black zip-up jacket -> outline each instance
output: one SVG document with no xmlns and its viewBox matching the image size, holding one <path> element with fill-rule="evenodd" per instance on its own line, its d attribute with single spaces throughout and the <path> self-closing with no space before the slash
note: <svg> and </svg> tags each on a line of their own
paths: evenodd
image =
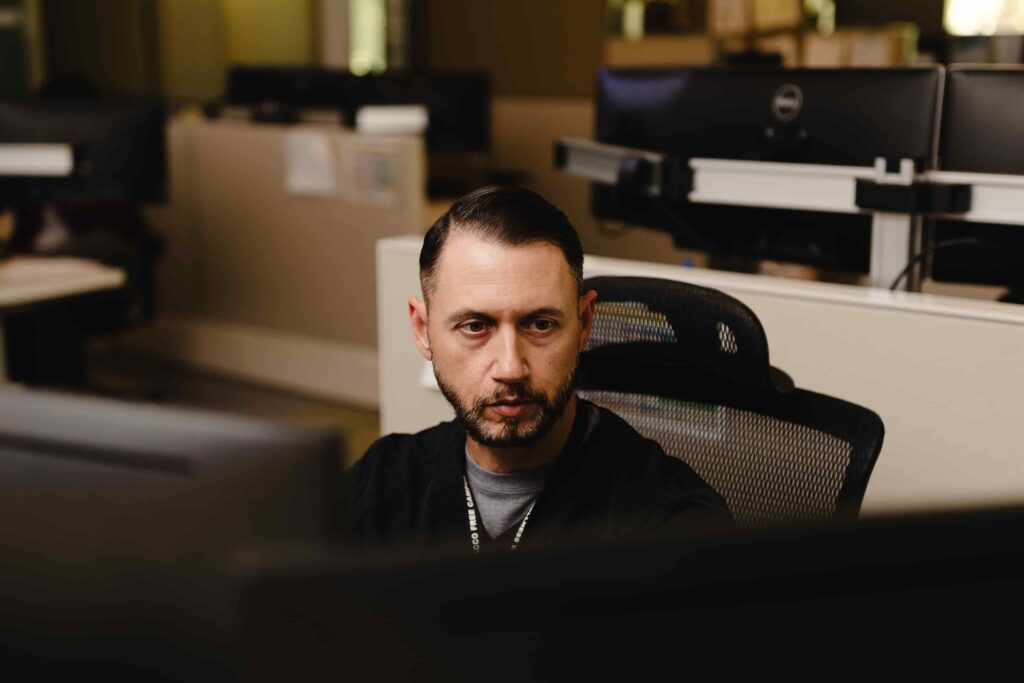
<svg viewBox="0 0 1024 683">
<path fill-rule="evenodd" d="M 599 422 L 584 442 L 589 404 L 580 399 L 572 431 L 534 507 L 521 546 L 544 547 L 578 534 L 605 539 L 627 538 L 631 535 L 667 530 L 686 531 L 708 523 L 722 524 L 732 521 L 722 498 L 685 463 L 667 455 L 657 443 L 643 437 L 616 414 L 600 407 Z M 470 549 L 467 506 L 463 478 L 465 467 L 465 432 L 457 422 L 446 422 L 415 434 L 393 434 L 379 439 L 345 476 L 341 525 L 348 540 L 375 545 L 402 542 L 450 542 L 465 539 L 465 549 Z"/>
</svg>

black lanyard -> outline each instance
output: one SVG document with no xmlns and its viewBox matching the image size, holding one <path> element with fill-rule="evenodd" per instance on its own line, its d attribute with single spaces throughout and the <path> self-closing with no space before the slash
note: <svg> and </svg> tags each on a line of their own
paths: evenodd
<svg viewBox="0 0 1024 683">
<path fill-rule="evenodd" d="M 572 429 L 559 459 L 562 460 L 567 453 L 574 453 L 579 451 L 581 445 L 588 436 L 588 403 L 581 400 L 577 404 L 577 412 Z M 475 554 L 481 552 L 481 533 L 486 533 L 482 530 L 477 511 L 477 506 L 471 490 L 467 476 L 463 474 L 463 479 L 467 510 L 470 543 Z M 515 551 L 520 544 L 528 522 L 537 500 L 535 497 L 519 525 L 514 536 L 511 546 L 511 550 Z"/>
<path fill-rule="evenodd" d="M 474 553 L 478 554 L 481 550 L 481 535 L 482 531 L 477 512 L 477 506 L 473 497 L 468 479 L 464 474 L 463 479 L 466 501 L 470 542 Z M 536 502 L 535 498 L 517 528 L 510 550 L 514 551 L 520 545 L 526 526 Z"/>
</svg>

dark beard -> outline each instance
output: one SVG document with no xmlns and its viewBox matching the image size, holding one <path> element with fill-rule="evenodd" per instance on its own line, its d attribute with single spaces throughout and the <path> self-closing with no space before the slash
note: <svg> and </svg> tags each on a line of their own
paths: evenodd
<svg viewBox="0 0 1024 683">
<path fill-rule="evenodd" d="M 563 414 L 573 393 L 574 372 L 557 388 L 554 398 L 550 399 L 542 392 L 529 390 L 523 383 L 510 383 L 501 385 L 491 396 L 477 399 L 470 408 L 462 404 L 451 387 L 437 374 L 435 366 L 435 377 L 442 392 L 454 409 L 457 419 L 469 436 L 482 445 L 499 448 L 524 446 L 532 444 L 546 435 Z M 497 432 L 485 433 L 483 412 L 490 404 L 507 399 L 524 400 L 536 403 L 538 410 L 536 416 L 528 423 L 522 424 L 520 418 L 512 416 L 503 419 Z"/>
</svg>

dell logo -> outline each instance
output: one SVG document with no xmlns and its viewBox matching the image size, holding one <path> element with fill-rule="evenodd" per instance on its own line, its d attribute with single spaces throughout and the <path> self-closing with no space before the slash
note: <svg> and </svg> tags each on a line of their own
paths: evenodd
<svg viewBox="0 0 1024 683">
<path fill-rule="evenodd" d="M 803 94 L 800 88 L 794 84 L 787 84 L 780 87 L 775 93 L 772 99 L 771 108 L 776 119 L 782 122 L 787 122 L 792 120 L 800 113 L 803 103 Z"/>
</svg>

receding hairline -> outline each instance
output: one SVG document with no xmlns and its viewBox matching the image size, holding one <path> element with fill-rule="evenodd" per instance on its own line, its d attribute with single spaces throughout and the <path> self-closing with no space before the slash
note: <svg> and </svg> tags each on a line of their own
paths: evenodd
<svg viewBox="0 0 1024 683">
<path fill-rule="evenodd" d="M 509 239 L 508 235 L 496 227 L 478 222 L 465 223 L 452 221 L 447 228 L 436 259 L 429 269 L 420 271 L 420 280 L 422 293 L 425 300 L 435 288 L 436 273 L 447 249 L 449 240 L 454 236 L 460 234 L 477 237 L 482 241 L 501 246 L 513 247 L 529 246 L 534 244 L 543 243 L 549 244 L 557 249 L 573 280 L 577 287 L 578 295 L 582 295 L 582 273 L 575 270 L 563 250 L 562 246 L 556 239 L 543 236 L 534 236 L 521 240 Z"/>
</svg>

